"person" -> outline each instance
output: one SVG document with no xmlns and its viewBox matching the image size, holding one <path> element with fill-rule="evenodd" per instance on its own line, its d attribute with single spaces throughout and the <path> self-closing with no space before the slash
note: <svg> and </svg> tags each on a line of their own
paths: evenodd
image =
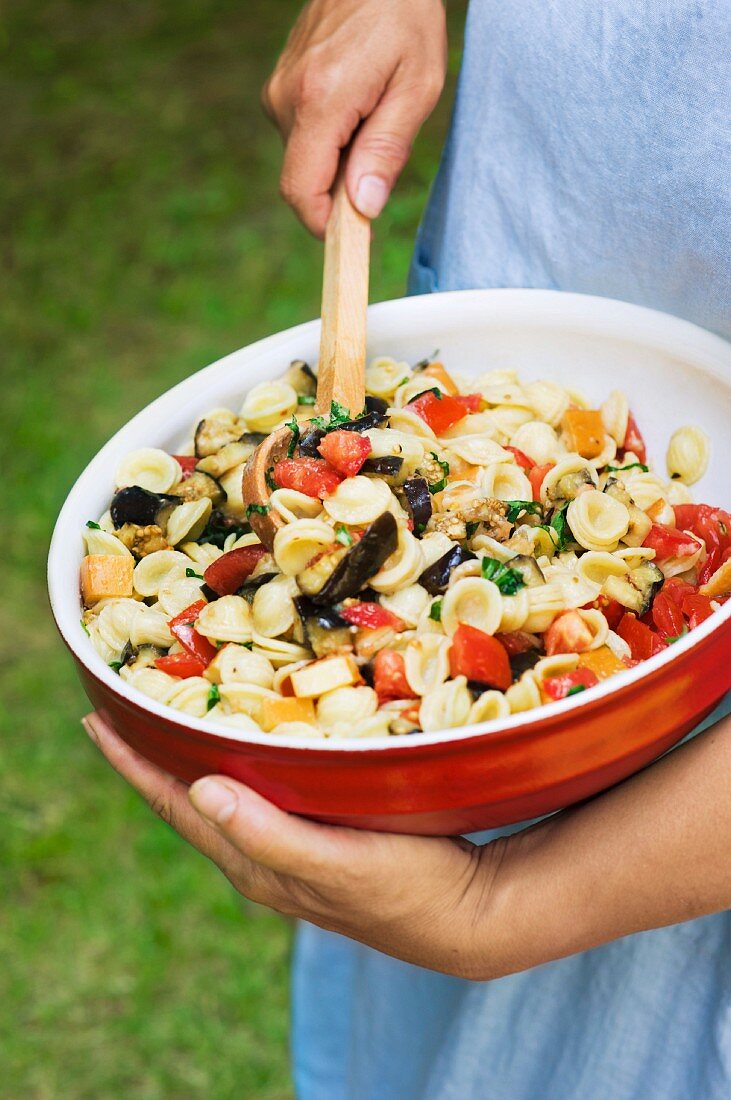
<svg viewBox="0 0 731 1100">
<path fill-rule="evenodd" d="M 226 777 L 207 777 L 188 789 L 131 752 L 99 715 L 88 716 L 86 727 L 111 763 L 179 833 L 213 860 L 241 893 L 301 921 L 293 982 L 295 1082 L 300 1100 L 727 1100 L 731 1093 L 731 914 L 731 723 L 728 702 L 689 740 L 649 768 L 593 800 L 533 824 L 469 839 L 392 836 L 326 826 L 289 815 Z M 572 0 L 473 0 L 468 13 L 463 63 L 450 135 L 415 250 L 409 287 L 416 292 L 483 286 L 536 286 L 615 296 L 673 312 L 729 336 L 730 287 L 729 7 L 706 0 Z M 407 158 L 414 136 L 438 98 L 445 72 L 445 22 L 440 0 L 313 0 L 304 9 L 264 93 L 265 106 L 286 138 L 281 190 L 311 232 L 323 235 L 340 151 L 351 142 L 346 182 L 355 205 L 370 218 L 378 217 Z"/>
</svg>

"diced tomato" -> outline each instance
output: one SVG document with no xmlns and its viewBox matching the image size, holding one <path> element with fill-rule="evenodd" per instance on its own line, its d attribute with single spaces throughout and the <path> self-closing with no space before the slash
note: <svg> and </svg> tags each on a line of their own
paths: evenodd
<svg viewBox="0 0 731 1100">
<path fill-rule="evenodd" d="M 692 532 L 704 541 L 707 554 L 706 559 L 698 568 L 698 580 L 700 584 L 705 584 L 731 552 L 731 515 L 724 510 L 705 504 L 685 504 L 674 507 L 676 522 L 679 528 Z"/>
<path fill-rule="evenodd" d="M 712 615 L 713 611 L 710 598 L 699 593 L 685 595 L 682 602 L 682 613 L 687 618 L 689 627 L 693 629 Z"/>
<path fill-rule="evenodd" d="M 352 625 L 368 629 L 376 629 L 387 627 L 397 631 L 405 630 L 405 624 L 400 618 L 386 608 L 375 602 L 362 601 L 345 606 L 339 612 L 340 617 Z"/>
<path fill-rule="evenodd" d="M 374 687 L 380 704 L 393 699 L 408 699 L 417 697 L 416 693 L 411 689 L 406 678 L 404 660 L 402 655 L 394 650 L 382 649 L 376 655 L 374 662 Z"/>
<path fill-rule="evenodd" d="M 545 653 L 550 656 L 560 653 L 581 653 L 589 648 L 593 640 L 592 631 L 579 613 L 573 610 L 565 612 L 557 617 L 548 629 L 544 637 Z"/>
<path fill-rule="evenodd" d="M 685 624 L 682 612 L 680 608 L 669 595 L 661 591 L 655 596 L 652 606 L 652 619 L 660 637 L 666 641 L 670 638 L 675 638 L 682 633 Z"/>
<path fill-rule="evenodd" d="M 454 399 L 461 404 L 467 413 L 473 414 L 479 412 L 483 404 L 482 394 L 475 393 L 464 395 L 455 395 Z"/>
<path fill-rule="evenodd" d="M 198 633 L 194 628 L 193 624 L 207 603 L 204 599 L 195 602 L 178 615 L 171 619 L 168 624 L 170 631 L 188 653 L 203 662 L 203 668 L 207 666 L 216 654 L 216 647 L 204 636 Z"/>
<path fill-rule="evenodd" d="M 318 447 L 320 454 L 338 471 L 347 477 L 355 476 L 360 470 L 372 449 L 371 443 L 368 437 L 352 431 L 339 430 L 329 433 L 324 436 Z"/>
<path fill-rule="evenodd" d="M 178 462 L 182 470 L 182 480 L 185 480 L 191 476 L 194 471 L 199 460 L 196 456 L 173 455 L 172 457 Z"/>
<path fill-rule="evenodd" d="M 656 561 L 660 562 L 672 558 L 685 558 L 693 556 L 699 550 L 699 544 L 693 537 L 681 531 L 663 524 L 653 523 L 642 545 L 656 551 Z"/>
<path fill-rule="evenodd" d="M 466 416 L 467 411 L 463 403 L 456 398 L 443 392 L 438 398 L 433 391 L 424 393 L 409 404 L 408 408 L 420 416 L 437 435 L 441 435 L 456 423 Z"/>
<path fill-rule="evenodd" d="M 721 554 L 718 548 L 714 547 L 709 550 L 705 561 L 698 567 L 697 576 L 699 585 L 703 585 L 707 583 L 722 563 L 721 558 Z"/>
<path fill-rule="evenodd" d="M 543 480 L 550 469 L 552 469 L 555 463 L 548 463 L 541 466 L 533 466 L 528 472 L 528 476 L 532 489 L 533 499 L 537 501 L 540 500 L 540 490 Z"/>
<path fill-rule="evenodd" d="M 507 446 L 503 449 L 510 451 L 514 456 L 517 464 L 522 468 L 528 471 L 532 469 L 536 464 L 524 452 L 517 448 L 511 446 Z"/>
<path fill-rule="evenodd" d="M 505 648 L 509 656 L 516 656 L 538 647 L 535 636 L 525 631 L 517 630 L 504 633 L 499 633 L 494 636 Z"/>
<path fill-rule="evenodd" d="M 681 609 L 684 597 L 696 593 L 696 587 L 676 576 L 668 579 L 663 585 L 661 592 L 670 599 Z"/>
<path fill-rule="evenodd" d="M 572 671 L 544 680 L 542 686 L 544 691 L 554 700 L 564 699 L 577 688 L 584 689 L 596 686 L 599 682 L 595 673 L 586 668 L 578 668 Z"/>
<path fill-rule="evenodd" d="M 624 440 L 622 446 L 622 451 L 630 451 L 637 455 L 637 457 L 641 463 L 645 464 L 647 459 L 646 446 L 633 414 L 630 412 L 628 418 L 627 428 Z"/>
<path fill-rule="evenodd" d="M 667 647 L 667 643 L 650 629 L 648 625 L 639 621 L 634 614 L 627 612 L 618 625 L 617 632 L 629 645 L 632 658 L 637 661 L 642 661 L 660 652 Z"/>
<path fill-rule="evenodd" d="M 505 691 L 512 684 L 512 674 L 507 650 L 496 638 L 467 624 L 461 623 L 452 638 L 452 643 L 449 653 L 451 677 L 463 675 L 469 680 Z"/>
<path fill-rule="evenodd" d="M 223 554 L 210 565 L 204 572 L 205 583 L 220 596 L 235 594 L 253 571 L 260 560 L 267 552 L 266 548 L 258 543 L 250 546 L 236 548 Z"/>
<path fill-rule="evenodd" d="M 295 459 L 282 459 L 274 465 L 274 479 L 279 487 L 291 489 L 301 492 L 308 496 L 321 499 L 334 491 L 343 479 L 343 475 L 326 461 L 308 457 L 302 457 Z"/>
<path fill-rule="evenodd" d="M 626 609 L 619 602 L 604 595 L 600 594 L 596 599 L 589 604 L 585 605 L 584 609 L 592 609 L 601 611 L 605 617 L 611 630 L 615 630 Z"/>
<path fill-rule="evenodd" d="M 177 653 L 160 657 L 155 660 L 155 665 L 157 669 L 175 677 L 186 678 L 203 675 L 208 663 L 189 653 Z"/>
</svg>

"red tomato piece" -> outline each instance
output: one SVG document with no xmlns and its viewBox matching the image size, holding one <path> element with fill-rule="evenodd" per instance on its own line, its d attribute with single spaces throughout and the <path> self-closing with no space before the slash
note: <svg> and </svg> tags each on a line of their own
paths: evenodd
<svg viewBox="0 0 731 1100">
<path fill-rule="evenodd" d="M 171 632 L 189 654 L 203 662 L 203 668 L 207 666 L 216 654 L 216 647 L 204 636 L 198 633 L 194 628 L 193 624 L 207 603 L 204 599 L 195 602 L 178 615 L 169 621 L 168 625 Z"/>
<path fill-rule="evenodd" d="M 585 605 L 585 609 L 593 609 L 601 611 L 605 617 L 611 630 L 615 630 L 626 609 L 619 602 L 604 595 L 600 595 L 592 603 Z"/>
<path fill-rule="evenodd" d="M 685 596 L 682 602 L 682 613 L 687 618 L 689 627 L 692 629 L 699 625 L 713 614 L 710 598 L 698 593 L 693 593 Z"/>
<path fill-rule="evenodd" d="M 205 583 L 220 596 L 235 594 L 255 568 L 258 563 L 267 552 L 266 548 L 262 545 L 254 545 L 236 548 L 225 553 L 213 562 L 204 572 Z"/>
<path fill-rule="evenodd" d="M 683 558 L 690 557 L 698 551 L 698 542 L 692 537 L 684 532 L 663 524 L 653 523 L 651 528 L 644 540 L 642 546 L 654 549 L 656 553 L 656 561 L 662 561 L 672 558 Z"/>
<path fill-rule="evenodd" d="M 515 457 L 517 464 L 522 468 L 528 471 L 536 465 L 524 452 L 517 448 L 511 446 L 507 446 L 503 449 L 510 451 Z"/>
<path fill-rule="evenodd" d="M 586 689 L 596 686 L 599 682 L 598 678 L 594 672 L 586 668 L 579 668 L 567 673 L 549 678 L 543 682 L 542 686 L 544 691 L 554 700 L 564 699 L 577 688 Z"/>
<path fill-rule="evenodd" d="M 467 411 L 464 405 L 456 398 L 443 392 L 438 398 L 434 392 L 428 391 L 409 403 L 408 408 L 420 416 L 437 435 L 442 434 L 467 415 Z"/>
<path fill-rule="evenodd" d="M 483 403 L 482 395 L 478 393 L 463 395 L 455 395 L 454 399 L 461 404 L 467 413 L 473 414 L 479 412 Z"/>
<path fill-rule="evenodd" d="M 393 699 L 404 699 L 417 698 L 416 694 L 409 685 L 405 673 L 405 666 L 403 656 L 394 650 L 382 649 L 376 655 L 374 663 L 374 687 L 380 704 Z"/>
<path fill-rule="evenodd" d="M 684 597 L 696 593 L 696 587 L 678 577 L 672 577 L 664 582 L 661 592 L 674 602 L 681 610 Z"/>
<path fill-rule="evenodd" d="M 397 631 L 405 630 L 405 624 L 400 618 L 386 608 L 375 602 L 362 601 L 351 604 L 342 608 L 339 612 L 340 617 L 352 625 L 368 629 L 377 629 L 385 627 L 389 627 Z"/>
<path fill-rule="evenodd" d="M 274 465 L 274 479 L 279 487 L 292 489 L 314 498 L 322 498 L 333 492 L 343 479 L 343 475 L 326 461 L 308 457 L 302 457 L 295 459 L 282 459 Z"/>
<path fill-rule="evenodd" d="M 175 455 L 171 456 L 178 462 L 182 470 L 182 480 L 185 480 L 190 477 L 195 470 L 198 460 L 197 456 L 190 456 Z"/>
<path fill-rule="evenodd" d="M 175 677 L 185 678 L 202 675 L 206 668 L 208 663 L 189 653 L 178 653 L 160 657 L 155 660 L 155 665 L 157 669 Z"/>
<path fill-rule="evenodd" d="M 632 413 L 630 412 L 628 418 L 627 428 L 624 440 L 622 446 L 623 451 L 630 451 L 637 455 L 640 462 L 645 464 L 647 457 L 645 442 Z"/>
<path fill-rule="evenodd" d="M 655 633 L 646 624 L 641 622 L 632 613 L 626 612 L 615 631 L 626 641 L 630 648 L 632 658 L 636 661 L 642 661 L 660 652 L 667 647 L 667 643 Z"/>
<path fill-rule="evenodd" d="M 548 629 L 544 636 L 545 653 L 550 656 L 560 653 L 580 653 L 589 649 L 593 639 L 591 630 L 577 611 L 567 611 L 558 616 Z"/>
<path fill-rule="evenodd" d="M 512 684 L 512 674 L 507 651 L 500 641 L 472 626 L 461 623 L 452 638 L 452 645 L 449 651 L 451 677 L 463 675 L 469 680 L 505 691 Z"/>
<path fill-rule="evenodd" d="M 370 440 L 357 432 L 341 430 L 337 430 L 324 436 L 318 447 L 320 454 L 338 471 L 347 477 L 355 476 L 360 470 L 372 449 Z"/>
<path fill-rule="evenodd" d="M 670 638 L 675 638 L 683 632 L 684 624 L 683 614 L 680 608 L 669 595 L 662 591 L 655 596 L 651 609 L 653 622 L 660 636 L 666 641 Z"/>
<path fill-rule="evenodd" d="M 717 547 L 713 547 L 708 553 L 705 562 L 698 567 L 697 576 L 699 586 L 707 583 L 722 563 L 721 554 Z"/>
<path fill-rule="evenodd" d="M 535 636 L 525 631 L 517 630 L 511 632 L 499 633 L 494 636 L 503 646 L 506 650 L 509 656 L 515 656 L 527 652 L 531 649 L 538 648 L 538 645 Z"/>
<path fill-rule="evenodd" d="M 533 466 L 528 472 L 528 476 L 532 489 L 533 495 L 533 499 L 537 501 L 540 500 L 540 490 L 543 480 L 550 469 L 552 469 L 555 463 L 548 463 L 541 466 Z"/>
</svg>

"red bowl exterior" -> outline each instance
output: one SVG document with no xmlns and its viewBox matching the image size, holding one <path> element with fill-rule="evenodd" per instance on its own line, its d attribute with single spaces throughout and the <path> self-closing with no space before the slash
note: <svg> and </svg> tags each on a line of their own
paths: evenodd
<svg viewBox="0 0 731 1100">
<path fill-rule="evenodd" d="M 276 743 L 253 744 L 188 729 L 183 716 L 161 719 L 109 689 L 77 659 L 82 682 L 94 707 L 104 712 L 124 739 L 142 755 L 187 783 L 212 772 L 229 775 L 251 786 L 286 810 L 331 823 L 393 832 L 451 836 L 536 818 L 582 800 L 614 784 L 656 759 L 705 717 L 731 686 L 731 619 L 681 656 L 617 691 L 585 701 L 567 714 L 546 709 L 518 728 L 428 744 L 404 743 L 383 749 L 296 749 Z"/>
</svg>

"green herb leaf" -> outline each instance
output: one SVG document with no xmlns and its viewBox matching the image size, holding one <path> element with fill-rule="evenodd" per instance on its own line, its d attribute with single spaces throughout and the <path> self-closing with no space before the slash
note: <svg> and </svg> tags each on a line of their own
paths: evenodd
<svg viewBox="0 0 731 1100">
<path fill-rule="evenodd" d="M 689 629 L 687 624 L 684 625 L 680 633 L 674 636 L 670 636 L 666 637 L 666 641 L 670 644 L 676 642 L 682 638 L 689 633 Z"/>
<path fill-rule="evenodd" d="M 101 530 L 100 524 L 94 521 L 88 520 L 86 523 L 86 527 L 90 529 L 97 530 Z"/>
<path fill-rule="evenodd" d="M 110 668 L 117 672 L 121 669 L 123 662 L 119 661 L 113 661 L 108 664 Z"/>
<path fill-rule="evenodd" d="M 240 643 L 243 647 L 249 650 L 253 650 L 253 641 L 246 641 L 248 642 Z"/>
<path fill-rule="evenodd" d="M 246 512 L 247 519 L 253 514 L 267 514 L 270 510 L 270 505 L 252 504 L 247 505 Z"/>
<path fill-rule="evenodd" d="M 279 487 L 273 475 L 273 467 L 270 467 L 265 474 L 265 482 L 267 486 L 272 492 L 277 490 Z"/>
<path fill-rule="evenodd" d="M 335 540 L 343 545 L 347 547 L 351 546 L 353 542 L 352 536 L 345 525 L 341 524 L 337 524 L 335 530 Z"/>
<path fill-rule="evenodd" d="M 90 637 L 90 632 L 87 625 L 83 619 L 84 618 L 80 619 L 80 624 L 82 628 L 89 637 Z"/>
<path fill-rule="evenodd" d="M 441 491 L 447 486 L 447 479 L 450 473 L 450 467 L 448 462 L 439 458 L 435 452 L 429 452 L 434 461 L 439 465 L 442 470 L 444 477 L 437 482 L 429 484 L 429 491 L 432 495 Z"/>
<path fill-rule="evenodd" d="M 413 370 L 416 371 L 422 371 L 438 358 L 441 349 L 436 348 L 430 357 L 423 358 L 414 365 Z"/>
<path fill-rule="evenodd" d="M 631 463 L 625 466 L 616 466 L 608 465 L 606 468 L 607 471 L 616 472 L 620 472 L 634 468 L 638 468 L 645 472 L 649 472 L 649 467 L 646 465 L 638 461 L 639 462 Z"/>
<path fill-rule="evenodd" d="M 544 524 L 540 525 L 542 529 L 546 530 L 549 534 L 557 551 L 562 551 L 572 540 L 572 536 L 566 520 L 566 510 L 568 506 L 568 501 L 559 508 L 554 513 L 548 525 Z"/>
<path fill-rule="evenodd" d="M 522 513 L 531 514 L 542 514 L 543 509 L 540 502 L 529 500 L 508 500 L 504 502 L 507 506 L 507 512 L 506 517 L 510 523 L 516 523 L 519 517 Z"/>
<path fill-rule="evenodd" d="M 475 521 L 471 521 L 466 523 L 466 537 L 468 540 L 472 538 L 476 532 L 480 525 L 480 523 Z"/>
<path fill-rule="evenodd" d="M 299 394 L 297 400 L 298 405 L 305 406 L 314 406 L 316 399 L 314 395 L 309 395 Z"/>
<path fill-rule="evenodd" d="M 493 582 L 503 595 L 512 595 L 525 585 L 522 575 L 508 565 L 490 557 L 483 557 L 481 564 L 482 577 Z"/>
<path fill-rule="evenodd" d="M 300 438 L 300 429 L 295 416 L 293 415 L 291 421 L 287 422 L 285 426 L 290 429 L 292 434 L 288 446 L 287 455 L 288 459 L 293 457 Z"/>
<path fill-rule="evenodd" d="M 218 684 L 212 683 L 209 689 L 207 700 L 207 710 L 210 711 L 220 700 L 220 692 Z"/>
<path fill-rule="evenodd" d="M 580 684 L 576 684 L 568 690 L 566 698 L 572 696 L 582 692 L 586 690 L 586 685 Z"/>
<path fill-rule="evenodd" d="M 432 387 L 419 392 L 413 396 L 406 404 L 409 405 L 427 394 L 431 393 L 435 395 L 439 401 L 441 400 L 443 395 L 439 387 Z"/>
<path fill-rule="evenodd" d="M 204 579 L 203 575 L 199 574 L 192 568 L 188 567 L 185 571 L 185 577 L 187 578 Z"/>
<path fill-rule="evenodd" d="M 224 522 L 222 514 L 214 511 L 210 518 L 203 532 L 196 541 L 199 544 L 210 544 L 222 549 L 226 540 L 233 533 L 236 539 L 251 532 L 250 525 L 229 525 Z"/>
<path fill-rule="evenodd" d="M 429 613 L 429 618 L 434 621 L 441 622 L 442 603 L 442 599 L 438 598 L 432 602 Z"/>
</svg>

